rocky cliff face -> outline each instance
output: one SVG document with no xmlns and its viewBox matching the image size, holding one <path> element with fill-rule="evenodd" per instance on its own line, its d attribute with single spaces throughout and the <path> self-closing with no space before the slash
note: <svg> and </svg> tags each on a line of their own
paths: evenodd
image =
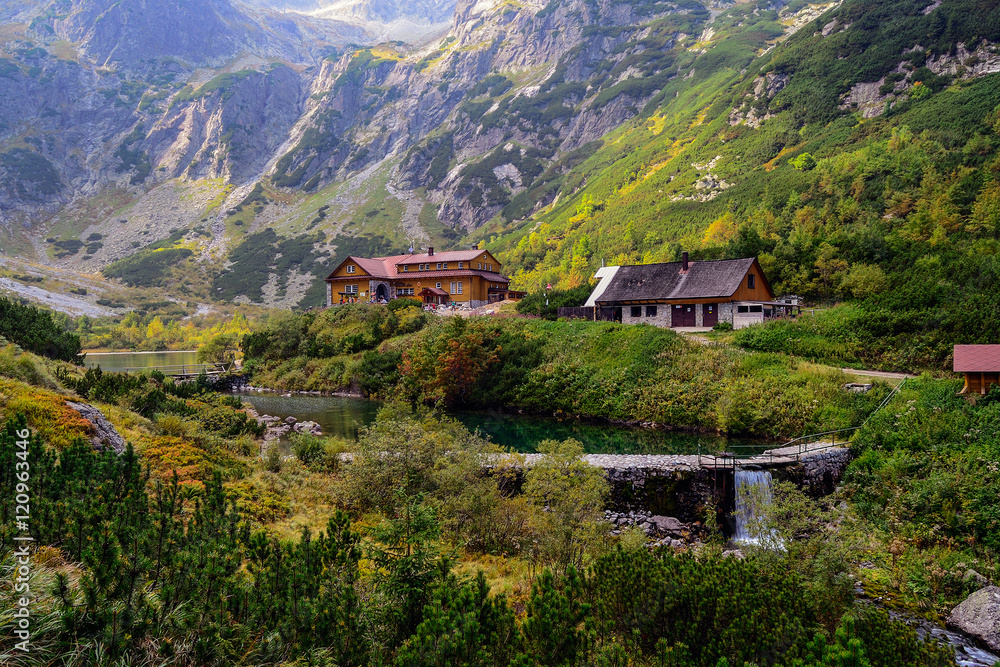
<svg viewBox="0 0 1000 667">
<path fill-rule="evenodd" d="M 0 33 L 0 223 L 25 228 L 40 259 L 94 272 L 172 232 L 191 230 L 183 242 L 195 248 L 210 276 L 224 253 L 244 242 L 245 232 L 270 228 L 289 239 L 322 233 L 331 252 L 380 252 L 435 237 L 451 243 L 490 220 L 518 221 L 553 202 L 571 170 L 593 153 L 606 134 L 637 116 L 674 78 L 687 76 L 684 55 L 713 18 L 710 9 L 698 2 L 582 0 L 467 0 L 298 2 L 259 2 L 253 7 L 224 0 L 147 0 L 125 4 L 108 0 L 62 0 L 17 10 L 18 23 Z M 432 25 L 450 16 L 447 34 L 424 47 L 378 42 L 367 24 L 406 21 Z M 116 205 L 129 204 L 138 215 L 83 204 L 113 192 Z M 178 192 L 197 189 L 198 195 L 164 196 L 170 185 Z M 129 241 L 140 219 L 144 239 Z M 162 212 L 153 202 L 178 201 Z M 225 287 L 223 294 L 241 293 L 239 287 Z M 316 14 L 279 13 L 289 8 Z M 86 237 L 105 239 L 85 246 Z"/>
<path fill-rule="evenodd" d="M 410 3 L 375 0 L 329 3 L 318 9 L 378 21 L 409 19 L 434 22 L 454 12 L 448 37 L 421 51 L 399 44 L 344 50 L 346 41 L 366 38 L 358 28 L 243 7 L 224 0 L 152 0 L 122 4 L 111 0 L 66 0 L 39 5 L 29 26 L 11 26 L 0 56 L 0 142 L 19 139 L 30 146 L 3 160 L 5 195 L 0 210 L 19 210 L 28 216 L 114 186 L 139 194 L 164 180 L 220 178 L 239 186 L 262 179 L 284 192 L 314 191 L 382 164 L 391 164 L 393 187 L 406 191 L 422 190 L 444 226 L 471 230 L 513 204 L 507 215 L 522 216 L 548 200 L 546 191 L 518 203 L 517 196 L 542 188 L 571 166 L 575 153 L 630 117 L 658 90 L 654 84 L 632 85 L 643 78 L 654 83 L 675 75 L 660 50 L 671 48 L 678 31 L 652 27 L 665 16 L 680 16 L 693 27 L 707 15 L 699 4 L 681 11 L 671 4 L 532 0 L 518 4 L 464 0 L 455 7 L 446 0 Z"/>
</svg>

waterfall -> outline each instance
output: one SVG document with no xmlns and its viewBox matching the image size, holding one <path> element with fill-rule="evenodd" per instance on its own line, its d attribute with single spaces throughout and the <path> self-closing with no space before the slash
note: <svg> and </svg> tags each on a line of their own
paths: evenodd
<svg viewBox="0 0 1000 667">
<path fill-rule="evenodd" d="M 735 541 L 739 543 L 752 544 L 782 548 L 782 543 L 775 530 L 766 528 L 762 523 L 765 519 L 765 510 L 772 504 L 772 477 L 769 472 L 760 470 L 745 470 L 737 468 L 735 472 L 736 512 L 735 516 L 736 524 Z"/>
</svg>

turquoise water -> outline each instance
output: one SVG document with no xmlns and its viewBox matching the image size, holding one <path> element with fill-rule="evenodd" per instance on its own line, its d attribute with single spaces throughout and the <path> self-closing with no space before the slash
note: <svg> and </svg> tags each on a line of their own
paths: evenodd
<svg viewBox="0 0 1000 667">
<path fill-rule="evenodd" d="M 534 452 L 540 442 L 547 439 L 563 440 L 571 437 L 581 442 L 588 453 L 688 453 L 724 451 L 734 440 L 712 435 L 632 428 L 570 419 L 558 420 L 553 418 L 496 411 L 455 411 L 449 414 L 473 431 L 477 430 L 498 444 L 522 452 Z M 323 396 L 263 394 L 251 393 L 240 395 L 260 413 L 281 417 L 293 416 L 301 421 L 308 420 L 317 422 L 326 434 L 356 439 L 359 429 L 373 422 L 380 406 L 377 402 L 354 398 Z"/>
<path fill-rule="evenodd" d="M 96 353 L 86 353 L 85 363 L 86 367 L 95 367 L 99 365 L 103 371 L 114 372 L 121 372 L 128 368 L 143 368 L 168 366 L 197 365 L 197 351 L 165 351 L 161 352 Z"/>
</svg>

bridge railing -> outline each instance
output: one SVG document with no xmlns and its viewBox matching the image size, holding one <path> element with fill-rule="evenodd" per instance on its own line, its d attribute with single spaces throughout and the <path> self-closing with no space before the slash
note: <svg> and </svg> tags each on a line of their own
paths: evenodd
<svg viewBox="0 0 1000 667">
<path fill-rule="evenodd" d="M 772 463 L 777 459 L 792 459 L 798 462 L 806 454 L 813 454 L 848 445 L 853 434 L 859 430 L 876 414 L 889 404 L 892 399 L 901 389 L 908 378 L 903 378 L 868 416 L 861 425 L 801 436 L 788 441 L 778 447 L 766 448 L 761 445 L 729 445 L 729 451 L 713 454 L 717 468 L 721 458 L 725 464 L 731 461 L 734 469 L 739 461 L 753 460 Z M 702 465 L 702 453 L 699 445 L 698 457 L 699 465 Z"/>
<path fill-rule="evenodd" d="M 209 363 L 203 363 L 201 364 L 183 364 L 156 366 L 126 367 L 117 372 L 127 373 L 136 372 L 145 372 L 158 371 L 167 376 L 183 376 L 198 375 L 203 371 L 209 375 L 215 375 L 227 372 L 233 367 L 233 364 Z"/>
</svg>

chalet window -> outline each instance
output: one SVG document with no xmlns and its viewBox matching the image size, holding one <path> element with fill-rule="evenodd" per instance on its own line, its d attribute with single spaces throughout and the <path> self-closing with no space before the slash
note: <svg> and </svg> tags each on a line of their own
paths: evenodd
<svg viewBox="0 0 1000 667">
<path fill-rule="evenodd" d="M 457 285 L 457 294 L 463 294 L 463 282 L 459 281 Z"/>
<path fill-rule="evenodd" d="M 453 280 L 450 284 L 450 288 L 449 293 L 451 294 L 455 294 L 456 292 L 456 284 Z"/>
<path fill-rule="evenodd" d="M 357 294 L 358 292 L 358 285 L 348 285 L 346 286 L 345 287 L 345 293 L 350 294 Z"/>
<path fill-rule="evenodd" d="M 448 269 L 448 265 L 447 263 L 443 263 L 443 267 L 444 269 Z"/>
<path fill-rule="evenodd" d="M 414 296 L 414 288 L 398 288 L 397 293 L 401 296 Z"/>
<path fill-rule="evenodd" d="M 405 272 L 408 272 L 408 265 L 403 265 L 402 269 L 404 273 Z"/>
<path fill-rule="evenodd" d="M 463 262 L 458 262 L 458 269 L 462 269 L 463 267 Z"/>
<path fill-rule="evenodd" d="M 440 289 L 442 284 L 441 282 L 437 282 L 436 284 L 436 288 L 439 289 Z"/>
<path fill-rule="evenodd" d="M 492 271 L 492 264 L 487 264 L 487 267 L 489 271 Z"/>
<path fill-rule="evenodd" d="M 650 306 L 646 306 L 646 317 L 657 317 L 657 306 L 653 305 L 648 305 Z"/>
<path fill-rule="evenodd" d="M 355 273 L 355 268 L 357 268 L 353 265 L 348 265 L 347 268 L 347 273 L 351 274 Z"/>
<path fill-rule="evenodd" d="M 481 270 L 482 268 L 482 263 L 477 263 L 477 269 Z"/>
<path fill-rule="evenodd" d="M 749 306 L 737 306 L 737 312 L 740 313 L 748 313 L 749 311 Z"/>
<path fill-rule="evenodd" d="M 438 271 L 442 269 L 442 263 L 437 263 L 436 267 Z"/>
<path fill-rule="evenodd" d="M 631 306 L 631 317 L 636 318 L 641 317 L 642 311 L 642 306 Z"/>
<path fill-rule="evenodd" d="M 748 289 L 755 289 L 755 275 L 750 273 L 747 277 L 747 285 Z"/>
<path fill-rule="evenodd" d="M 764 308 L 760 305 L 753 305 L 749 307 L 749 312 L 754 313 L 761 313 L 763 309 Z"/>
</svg>

